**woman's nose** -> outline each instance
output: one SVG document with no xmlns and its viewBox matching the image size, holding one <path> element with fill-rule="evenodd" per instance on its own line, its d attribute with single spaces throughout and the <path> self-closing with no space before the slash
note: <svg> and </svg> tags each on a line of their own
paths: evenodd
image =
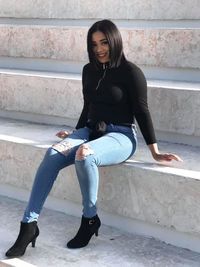
<svg viewBox="0 0 200 267">
<path fill-rule="evenodd" d="M 97 45 L 96 50 L 98 52 L 100 52 L 102 49 L 101 45 Z"/>
</svg>

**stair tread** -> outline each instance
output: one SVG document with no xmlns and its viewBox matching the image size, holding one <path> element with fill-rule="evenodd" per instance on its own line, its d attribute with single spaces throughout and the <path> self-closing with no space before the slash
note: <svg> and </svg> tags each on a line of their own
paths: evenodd
<svg viewBox="0 0 200 267">
<path fill-rule="evenodd" d="M 189 177 L 200 178 L 200 164 L 199 166 L 200 158 L 199 147 L 192 146 L 159 141 L 159 147 L 161 151 L 166 152 L 172 152 L 178 154 L 183 160 L 183 162 L 161 163 L 157 163 L 153 160 L 147 147 L 143 140 L 144 139 L 139 138 L 137 154 L 125 163 L 131 165 L 138 167 L 142 166 L 141 167 L 157 171 L 173 173 L 179 175 L 185 175 Z M 26 122 L 16 120 L 0 118 L 0 140 L 3 141 L 13 142 L 17 144 L 30 145 L 35 147 L 46 148 L 61 140 L 54 135 L 60 130 L 67 129 L 72 130 L 72 128 L 65 126 L 59 126 Z"/>
<path fill-rule="evenodd" d="M 35 70 L 15 69 L 0 68 L 0 74 L 11 75 L 32 76 L 38 77 L 55 78 L 66 79 L 77 80 L 81 80 L 81 74 L 79 73 L 73 73 L 69 72 L 66 68 L 66 72 L 62 72 L 44 71 Z M 172 80 L 152 79 L 147 79 L 148 86 L 151 87 L 160 87 L 169 89 L 186 90 L 190 90 L 199 91 L 200 89 L 200 82 L 193 82 L 185 81 L 187 82 L 182 81 Z"/>
</svg>

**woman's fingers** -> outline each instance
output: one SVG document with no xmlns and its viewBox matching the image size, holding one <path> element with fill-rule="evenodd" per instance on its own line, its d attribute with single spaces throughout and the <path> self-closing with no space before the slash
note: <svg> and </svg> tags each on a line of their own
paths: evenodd
<svg viewBox="0 0 200 267">
<path fill-rule="evenodd" d="M 66 138 L 69 134 L 69 132 L 65 131 L 60 131 L 55 135 L 58 137 L 62 139 Z"/>
<path fill-rule="evenodd" d="M 166 158 L 170 160 L 174 160 L 182 162 L 182 160 L 178 155 L 174 154 L 167 153 L 166 156 Z"/>
<path fill-rule="evenodd" d="M 155 160 L 160 161 L 170 161 L 175 160 L 181 162 L 183 161 L 178 155 L 169 153 L 165 153 L 163 154 L 157 154 L 155 158 Z"/>
</svg>

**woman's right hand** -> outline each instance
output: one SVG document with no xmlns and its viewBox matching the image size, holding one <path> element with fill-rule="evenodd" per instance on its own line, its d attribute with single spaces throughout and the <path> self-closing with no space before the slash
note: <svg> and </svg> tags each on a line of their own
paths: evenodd
<svg viewBox="0 0 200 267">
<path fill-rule="evenodd" d="M 56 133 L 56 136 L 62 139 L 64 139 L 70 135 L 71 134 L 67 131 L 58 131 L 60 132 Z"/>
</svg>

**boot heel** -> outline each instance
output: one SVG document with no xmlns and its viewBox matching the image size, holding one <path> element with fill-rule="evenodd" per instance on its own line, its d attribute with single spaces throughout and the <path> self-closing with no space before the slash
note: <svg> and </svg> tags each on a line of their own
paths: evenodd
<svg viewBox="0 0 200 267">
<path fill-rule="evenodd" d="M 95 233 L 95 236 L 98 236 L 98 229 Z"/>
<path fill-rule="evenodd" d="M 35 237 L 32 241 L 32 247 L 35 247 L 36 239 Z"/>
</svg>

